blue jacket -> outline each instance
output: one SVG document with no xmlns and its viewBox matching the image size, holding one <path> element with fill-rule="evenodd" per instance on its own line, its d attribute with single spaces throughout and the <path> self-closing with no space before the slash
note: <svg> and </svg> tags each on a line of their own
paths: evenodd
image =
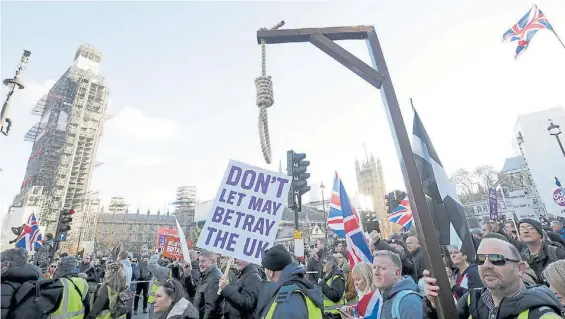
<svg viewBox="0 0 565 319">
<path fill-rule="evenodd" d="M 296 284 L 312 301 L 315 305 L 322 309 L 323 305 L 323 300 L 320 288 L 308 281 L 305 277 L 306 271 L 297 264 L 292 263 L 283 269 L 280 278 L 278 282 L 270 282 L 266 281 L 262 282 L 259 291 L 255 318 L 264 318 L 268 312 L 271 305 L 280 287 L 286 284 Z M 301 294 L 293 293 L 288 301 L 282 303 L 278 303 L 273 315 L 272 319 L 308 319 L 308 313 L 305 302 Z"/>
<path fill-rule="evenodd" d="M 392 288 L 384 291 L 383 296 L 383 305 L 380 318 L 383 319 L 392 319 L 392 307 L 397 293 L 403 290 L 410 290 L 418 292 L 418 287 L 412 277 L 408 276 L 403 276 L 400 281 L 395 284 Z M 399 304 L 400 314 L 400 318 L 405 319 L 422 319 L 422 297 L 414 294 L 410 294 L 403 297 Z"/>
</svg>

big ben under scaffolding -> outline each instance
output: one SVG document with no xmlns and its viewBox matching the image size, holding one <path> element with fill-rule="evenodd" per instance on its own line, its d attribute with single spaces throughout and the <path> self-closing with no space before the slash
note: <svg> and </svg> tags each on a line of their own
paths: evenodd
<svg viewBox="0 0 565 319">
<path fill-rule="evenodd" d="M 102 55 L 100 51 L 88 45 L 81 45 L 75 55 L 74 62 L 49 91 L 32 110 L 32 114 L 40 116 L 39 122 L 33 126 L 25 136 L 25 140 L 33 143 L 20 193 L 14 198 L 14 206 L 36 206 L 35 212 L 41 226 L 45 226 L 47 232 L 55 232 L 56 220 L 61 209 L 73 209 L 80 213 L 86 204 L 93 167 L 97 164 L 95 159 L 103 127 L 108 101 L 108 90 L 103 77 L 98 74 Z M 71 232 L 81 229 L 81 214 L 76 215 Z"/>
</svg>

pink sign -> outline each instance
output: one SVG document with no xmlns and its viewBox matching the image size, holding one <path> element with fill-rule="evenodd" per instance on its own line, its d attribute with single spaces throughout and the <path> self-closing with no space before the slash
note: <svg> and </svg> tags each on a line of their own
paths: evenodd
<svg viewBox="0 0 565 319">
<path fill-rule="evenodd" d="M 562 190 L 563 189 L 559 188 L 555 190 L 553 194 L 553 198 L 556 204 L 557 204 L 560 206 L 561 206 L 565 207 L 565 195 Z"/>
</svg>

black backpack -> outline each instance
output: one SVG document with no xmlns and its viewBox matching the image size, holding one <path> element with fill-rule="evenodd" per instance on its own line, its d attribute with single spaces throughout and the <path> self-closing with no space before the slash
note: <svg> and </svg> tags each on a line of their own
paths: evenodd
<svg viewBox="0 0 565 319">
<path fill-rule="evenodd" d="M 57 280 L 38 280 L 36 281 L 29 281 L 22 284 L 17 283 L 3 282 L 3 284 L 9 285 L 14 289 L 14 293 L 11 298 L 10 303 L 10 308 L 8 313 L 6 319 L 16 319 L 20 318 L 35 319 L 43 319 L 48 317 L 50 313 L 54 311 L 59 304 L 63 294 L 63 285 Z"/>
</svg>

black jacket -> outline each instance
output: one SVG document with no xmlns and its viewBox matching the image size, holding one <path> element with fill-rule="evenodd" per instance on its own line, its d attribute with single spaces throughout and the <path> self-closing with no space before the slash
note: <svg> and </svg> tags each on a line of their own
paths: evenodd
<svg viewBox="0 0 565 319">
<path fill-rule="evenodd" d="M 24 282 L 38 280 L 41 272 L 39 268 L 30 264 L 23 264 L 25 265 L 2 269 L 1 282 L 1 287 L 0 291 L 1 295 L 1 318 L 4 319 L 6 318 L 10 307 L 10 303 L 14 294 L 21 286 Z"/>
<path fill-rule="evenodd" d="M 421 248 L 419 248 L 413 253 L 411 253 L 411 261 L 413 262 L 417 280 L 416 281 L 423 277 L 423 271 L 425 270 L 425 266 L 423 252 Z"/>
<path fill-rule="evenodd" d="M 539 319 L 544 313 L 554 313 L 561 315 L 562 308 L 555 294 L 548 288 L 544 286 L 529 287 L 523 292 L 514 297 L 507 297 L 503 299 L 498 308 L 496 319 L 515 319 L 522 312 L 528 309 L 530 310 L 529 319 Z M 467 319 L 471 317 L 474 319 L 489 319 L 489 308 L 484 302 L 481 296 L 486 290 L 486 288 L 473 289 L 468 292 L 470 295 L 470 305 L 467 304 L 467 293 L 457 302 L 457 319 Z M 429 302 L 424 306 L 425 314 L 425 318 L 433 319 L 437 318 L 437 313 L 430 306 Z"/>
<path fill-rule="evenodd" d="M 195 278 L 189 277 L 185 278 L 185 285 L 189 296 L 194 296 L 194 300 L 193 305 L 199 310 L 200 319 L 221 319 L 223 314 L 222 305 L 223 298 L 217 295 L 219 284 L 218 286 L 219 280 L 222 275 L 218 267 L 214 265 L 207 271 L 201 274 L 201 275 L 197 282 L 194 282 Z"/>
<path fill-rule="evenodd" d="M 321 263 L 321 259 L 316 260 L 312 258 L 308 261 L 307 266 L 306 268 L 307 272 L 313 272 L 315 271 L 317 273 L 308 273 L 307 275 L 307 279 L 314 283 L 317 283 L 320 276 Z"/>
<path fill-rule="evenodd" d="M 327 275 L 323 278 L 320 284 L 323 296 L 335 303 L 340 301 L 344 295 L 345 291 L 345 279 L 343 274 L 340 269 L 333 270 Z M 333 276 L 339 276 L 332 281 L 330 286 L 327 285 L 327 283 Z"/>
<path fill-rule="evenodd" d="M 240 275 L 236 278 L 235 282 L 228 284 L 222 291 L 221 295 L 225 298 L 224 315 L 224 319 L 232 319 L 236 318 L 251 319 L 257 303 L 259 287 L 261 282 L 261 279 L 258 271 L 255 265 L 249 264 L 242 270 Z"/>
<path fill-rule="evenodd" d="M 532 270 L 537 274 L 536 283 L 543 284 L 542 272 L 548 265 L 556 260 L 551 260 L 548 250 L 549 248 L 547 243 L 543 243 L 543 247 L 536 256 L 532 256 L 528 248 L 526 247 L 520 251 L 523 260 L 527 262 Z M 565 259 L 565 250 L 558 248 L 551 248 L 556 250 L 557 261 L 558 260 Z"/>
<path fill-rule="evenodd" d="M 88 268 L 83 272 L 88 276 L 87 278 L 87 282 L 91 282 L 100 283 L 104 277 L 105 273 L 104 269 L 100 266 L 92 266 Z"/>
</svg>

